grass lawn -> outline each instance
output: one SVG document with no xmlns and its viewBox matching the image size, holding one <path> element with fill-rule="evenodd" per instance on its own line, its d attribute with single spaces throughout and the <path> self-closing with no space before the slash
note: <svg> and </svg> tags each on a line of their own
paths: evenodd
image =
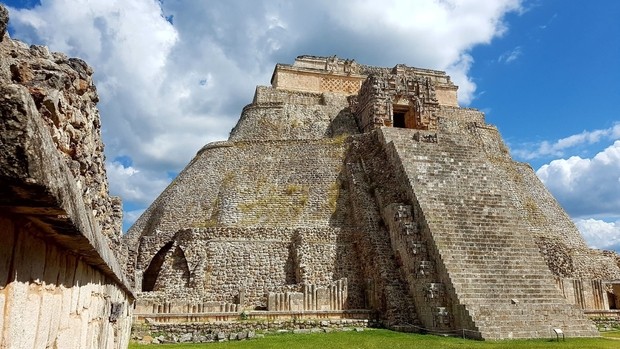
<svg viewBox="0 0 620 349">
<path fill-rule="evenodd" d="M 601 332 L 601 334 L 603 337 L 610 338 L 616 338 L 620 339 L 620 330 L 614 330 L 612 331 L 607 331 Z"/>
<path fill-rule="evenodd" d="M 549 339 L 529 340 L 494 341 L 483 341 L 465 340 L 457 338 L 448 338 L 429 335 L 410 334 L 385 330 L 368 330 L 361 332 L 340 332 L 312 334 L 291 334 L 269 335 L 264 338 L 245 341 L 235 341 L 219 343 L 158 345 L 140 345 L 132 343 L 128 348 L 133 349 L 157 348 L 166 349 L 194 349 L 247 348 L 258 349 L 262 348 L 285 349 L 311 348 L 330 349 L 334 348 L 353 349 L 368 349 L 373 348 L 388 349 L 411 348 L 434 349 L 459 349 L 526 348 L 530 349 L 545 348 L 557 348 L 594 349 L 603 348 L 616 349 L 620 348 L 620 340 L 608 338 L 596 338 L 592 339 L 570 338 L 565 341 L 556 342 Z"/>
</svg>

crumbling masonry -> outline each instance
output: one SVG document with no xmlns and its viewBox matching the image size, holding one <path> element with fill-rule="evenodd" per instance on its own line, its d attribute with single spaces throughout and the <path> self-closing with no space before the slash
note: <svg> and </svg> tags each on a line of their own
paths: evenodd
<svg viewBox="0 0 620 349">
<path fill-rule="evenodd" d="M 0 4 L 0 349 L 47 348 L 123 349 L 127 347 L 130 336 L 134 299 L 120 262 L 121 206 L 120 199 L 109 195 L 105 169 L 99 117 L 96 105 L 98 98 L 92 78 L 93 71 L 84 61 L 51 51 L 45 47 L 25 44 L 11 39 L 5 33 L 8 11 Z"/>
<path fill-rule="evenodd" d="M 486 123 L 481 111 L 457 107 L 456 87 L 444 72 L 397 65 L 392 69 L 367 66 L 334 57 L 300 56 L 293 65 L 277 64 L 269 87 L 257 87 L 253 102 L 245 107 L 228 141 L 207 144 L 136 222 L 125 238 L 129 259 L 127 269 L 139 299 L 136 314 L 137 321 L 198 322 L 243 318 L 330 318 L 375 319 L 387 327 L 406 330 L 460 331 L 469 337 L 491 339 L 547 337 L 558 327 L 568 336 L 597 336 L 597 331 L 582 309 L 605 310 L 620 306 L 618 285 L 611 282 L 620 278 L 619 258 L 613 253 L 588 249 L 575 226 L 527 165 L 512 160 L 496 128 Z"/>
</svg>

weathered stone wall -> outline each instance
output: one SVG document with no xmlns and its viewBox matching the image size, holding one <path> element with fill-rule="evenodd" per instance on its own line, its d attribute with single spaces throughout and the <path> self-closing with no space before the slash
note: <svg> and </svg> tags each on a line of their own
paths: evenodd
<svg viewBox="0 0 620 349">
<path fill-rule="evenodd" d="M 92 212 L 103 233 L 110 239 L 111 246 L 118 246 L 121 232 L 122 211 L 120 198 L 109 196 L 107 179 L 104 165 L 105 159 L 101 137 L 100 119 L 96 105 L 98 98 L 92 78 L 93 70 L 81 59 L 67 57 L 64 53 L 51 52 L 44 46 L 29 46 L 24 43 L 9 39 L 8 34 L 0 44 L 0 82 L 5 83 L 18 84 L 26 87 L 32 98 L 41 117 L 47 126 L 58 152 L 74 177 L 85 203 Z"/>
<path fill-rule="evenodd" d="M 353 137 L 351 147 L 346 158 L 346 183 L 349 196 L 349 214 L 356 226 L 355 235 L 357 250 L 357 257 L 361 264 L 365 282 L 366 308 L 374 310 L 385 326 L 392 328 L 414 330 L 413 325 L 421 325 L 401 271 L 401 266 L 392 249 L 389 233 L 381 216 L 380 208 L 389 202 L 379 202 L 374 194 L 379 189 L 397 203 L 402 199 L 401 182 L 395 178 L 395 173 L 378 144 L 376 135 L 372 133 Z"/>
<path fill-rule="evenodd" d="M 229 141 L 304 139 L 321 139 L 344 135 L 357 133 L 357 126 L 346 109 L 346 99 L 336 95 L 327 96 L 321 95 L 322 104 L 316 105 L 291 104 L 277 103 L 253 104 L 244 108 L 240 120 L 231 132 Z"/>
<path fill-rule="evenodd" d="M 299 57 L 293 66 L 278 64 L 276 67 L 272 77 L 272 84 L 274 88 L 288 90 L 315 92 L 331 92 L 346 95 L 356 94 L 366 76 L 360 75 L 360 67 L 354 60 L 343 60 L 336 57 L 320 58 L 319 57 Z M 317 73 L 317 71 L 326 71 L 328 74 Z"/>
<path fill-rule="evenodd" d="M 0 248 L 0 293 L 2 314 L 2 343 L 11 348 L 46 347 L 49 343 L 58 347 L 111 348 L 123 348 L 127 346 L 133 296 L 126 286 L 126 282 L 114 254 L 84 200 L 71 172 L 59 154 L 47 126 L 42 120 L 28 91 L 22 85 L 4 84 L 0 88 L 0 107 L 3 117 L 0 123 L 0 142 L 5 145 L 0 152 L 0 206 L 4 208 L 0 232 L 3 242 Z"/>
<path fill-rule="evenodd" d="M 474 123 L 480 126 L 486 125 L 484 114 L 478 110 L 469 108 L 462 108 L 451 106 L 440 105 L 437 111 L 437 115 L 441 124 L 440 128 L 443 130 L 458 130 L 468 123 Z"/>
<path fill-rule="evenodd" d="M 0 181 L 0 311 L 0 348 L 126 348 L 129 340 L 132 310 L 134 299 L 112 247 L 117 247 L 120 234 L 120 201 L 108 195 L 96 104 L 97 97 L 91 78 L 92 70 L 80 59 L 70 59 L 60 53 L 49 53 L 46 47 L 30 46 L 11 40 L 2 30 L 0 48 Z M 0 17 L 7 11 L 0 5 Z"/>
<path fill-rule="evenodd" d="M 212 322 L 203 323 L 199 322 L 191 323 L 155 323 L 135 325 L 133 331 L 133 338 L 146 344 L 155 343 L 194 342 L 200 343 L 211 342 L 221 342 L 231 340 L 247 340 L 262 337 L 266 334 L 272 334 L 293 333 L 298 334 L 339 331 L 362 331 L 366 328 L 379 325 L 366 319 L 332 319 L 328 320 L 314 319 L 292 319 L 285 321 L 268 321 L 262 320 L 254 321 Z"/>
<path fill-rule="evenodd" d="M 346 146 L 343 138 L 328 138 L 319 140 L 297 141 L 275 141 L 231 142 L 216 144 L 201 151 L 190 164 L 155 201 L 130 229 L 126 237 L 127 245 L 133 250 L 132 255 L 136 258 L 140 237 L 156 235 L 163 246 L 180 230 L 185 228 L 226 226 L 233 227 L 323 227 L 342 226 L 344 222 L 346 192 L 341 187 L 339 178 L 342 166 L 342 159 Z"/>
<path fill-rule="evenodd" d="M 437 111 L 439 104 L 435 94 L 436 85 L 429 77 L 405 74 L 396 68 L 396 72 L 370 75 L 364 82 L 361 87 L 358 95 L 349 97 L 352 112 L 354 113 L 358 124 L 362 131 L 367 132 L 375 128 L 386 126 L 421 129 L 437 129 Z M 397 115 L 400 111 L 402 120 L 398 120 Z"/>
<path fill-rule="evenodd" d="M 351 232 L 326 228 L 305 229 L 271 228 L 199 228 L 179 231 L 173 239 L 174 244 L 163 242 L 155 243 L 154 239 L 143 238 L 138 256 L 137 269 L 141 271 L 136 280 L 140 283 L 155 276 L 152 292 L 138 293 L 140 299 L 162 303 L 168 300 L 171 294 L 175 294 L 175 301 L 195 303 L 214 302 L 226 302 L 240 305 L 239 310 L 265 309 L 267 305 L 267 295 L 271 292 L 300 292 L 306 284 L 325 288 L 337 279 L 346 278 L 352 281 L 348 299 L 345 303 L 345 309 L 358 309 L 363 307 L 363 297 L 359 284 L 359 265 L 357 261 Z M 165 249 L 165 258 L 157 271 L 152 266 L 155 254 Z M 184 267 L 179 268 L 180 262 Z"/>
<path fill-rule="evenodd" d="M 383 75 L 397 72 L 420 76 L 430 80 L 437 87 L 439 104 L 457 107 L 457 87 L 452 83 L 450 78 L 445 72 L 433 70 L 410 67 L 401 64 L 391 68 L 384 68 L 359 64 L 353 60 L 339 58 L 335 56 L 329 57 L 306 56 L 298 56 L 293 65 L 277 64 L 272 77 L 271 82 L 274 89 L 310 92 L 331 92 L 344 95 L 356 95 L 367 76 L 373 74 Z"/>
<path fill-rule="evenodd" d="M 582 309 L 591 311 L 596 310 L 610 310 L 609 296 L 614 296 L 614 304 L 616 297 L 611 291 L 612 285 L 605 282 L 599 279 L 573 279 L 556 277 L 556 284 L 570 304 L 573 304 Z"/>
<path fill-rule="evenodd" d="M 78 253 L 62 248 L 45 238 L 47 234 L 29 220 L 12 216 L 0 215 L 0 238 L 3 242 L 0 246 L 0 310 L 4 310 L 0 319 L 0 347 L 5 348 L 125 348 L 128 342 L 132 320 L 132 303 L 123 289 L 118 286 L 117 282 L 84 261 Z"/>
</svg>

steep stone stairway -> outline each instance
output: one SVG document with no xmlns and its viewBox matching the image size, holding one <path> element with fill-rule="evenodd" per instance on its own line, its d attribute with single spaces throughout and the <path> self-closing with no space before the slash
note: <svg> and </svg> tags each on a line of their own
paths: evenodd
<svg viewBox="0 0 620 349">
<path fill-rule="evenodd" d="M 580 310 L 568 304 L 556 288 L 551 274 L 533 239 L 528 225 L 523 224 L 527 211 L 516 194 L 515 171 L 511 171 L 512 161 L 507 155 L 484 153 L 474 132 L 440 133 L 435 143 L 416 140 L 412 130 L 385 128 L 379 132 L 393 166 L 407 177 L 411 200 L 418 204 L 432 237 L 433 248 L 438 252 L 442 269 L 446 272 L 452 296 L 466 311 L 481 337 L 487 339 L 550 337 L 554 328 L 561 328 L 567 336 L 597 336 L 596 329 Z"/>
</svg>

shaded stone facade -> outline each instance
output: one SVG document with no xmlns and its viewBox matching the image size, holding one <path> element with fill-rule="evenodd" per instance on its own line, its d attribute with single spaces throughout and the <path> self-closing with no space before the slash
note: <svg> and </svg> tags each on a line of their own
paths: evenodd
<svg viewBox="0 0 620 349">
<path fill-rule="evenodd" d="M 339 319 L 366 316 L 390 328 L 408 330 L 458 331 L 471 337 L 492 339 L 548 337 L 553 328 L 562 328 L 568 336 L 597 336 L 596 330 L 579 307 L 609 307 L 617 292 L 609 282 L 620 277 L 617 255 L 588 249 L 578 230 L 528 166 L 512 161 L 496 128 L 485 123 L 482 112 L 457 107 L 456 88 L 445 73 L 399 65 L 391 69 L 367 66 L 334 57 L 300 56 L 293 65 L 277 64 L 269 87 L 257 87 L 253 102 L 245 107 L 228 141 L 206 145 L 135 223 L 124 238 L 129 258 L 127 269 L 138 295 L 137 318 L 170 321 L 186 316 L 202 322 L 217 316 L 230 322 L 235 316 L 270 319 L 289 317 L 302 319 L 325 318 Z M 579 294 L 606 301 L 585 303 L 567 295 L 577 293 L 579 283 L 596 285 Z"/>
<path fill-rule="evenodd" d="M 126 348 L 129 341 L 134 298 L 118 258 L 121 217 L 120 199 L 109 196 L 100 131 L 99 116 L 95 105 L 98 99 L 92 80 L 92 69 L 82 61 L 59 53 L 50 53 L 46 47 L 28 45 L 11 39 L 4 33 L 6 9 L 0 6 L 0 133 L 0 266 L 0 348 Z"/>
</svg>

